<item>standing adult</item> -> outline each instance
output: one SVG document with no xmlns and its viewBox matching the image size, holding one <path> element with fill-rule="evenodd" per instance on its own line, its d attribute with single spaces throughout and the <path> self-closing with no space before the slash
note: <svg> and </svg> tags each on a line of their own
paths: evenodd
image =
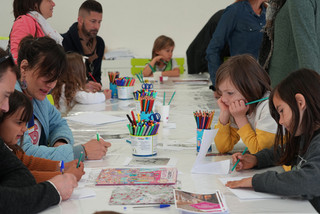
<svg viewBox="0 0 320 214">
<path fill-rule="evenodd" d="M 55 4 L 53 0 L 13 0 L 13 11 L 15 19 L 10 35 L 10 42 L 9 40 L 10 50 L 16 63 L 18 56 L 18 49 L 20 41 L 26 36 L 31 35 L 34 37 L 39 37 L 48 36 L 55 40 L 58 44 L 62 45 L 62 41 L 63 39 L 60 34 L 55 31 L 50 25 L 47 21 L 48 18 L 52 17 Z"/>
<path fill-rule="evenodd" d="M 306 0 L 308 1 L 292 0 L 288 1 L 284 0 L 270 0 L 270 5 L 267 11 L 267 23 L 265 29 L 265 35 L 259 58 L 259 62 L 270 75 L 272 86 L 276 85 L 293 71 L 303 68 L 308 68 L 320 72 L 320 0 Z"/>
<path fill-rule="evenodd" d="M 60 112 L 50 103 L 46 97 L 49 92 L 55 87 L 58 78 L 65 72 L 67 63 L 65 51 L 62 46 L 58 45 L 55 41 L 48 37 L 34 38 L 30 36 L 24 38 L 21 42 L 19 51 L 18 66 L 21 73 L 21 77 L 16 85 L 16 89 L 25 93 L 28 98 L 32 101 L 34 117 L 28 122 L 28 129 L 25 133 L 23 145 L 21 145 L 26 154 L 49 159 L 68 162 L 78 158 L 83 151 L 82 161 L 85 159 L 101 159 L 106 153 L 111 144 L 101 139 L 98 142 L 97 139 L 93 139 L 83 144 L 73 146 L 74 142 L 72 133 L 65 119 L 61 118 Z"/>
<path fill-rule="evenodd" d="M 37 184 L 34 178 L 30 172 L 16 156 L 9 149 L 5 144 L 1 138 L 0 141 L 0 207 L 1 213 L 32 213 L 39 212 L 51 206 L 59 203 L 61 199 L 66 200 L 71 196 L 73 189 L 77 184 L 75 176 L 67 173 L 63 175 L 59 175 L 53 178 L 48 181 Z M 4 50 L 0 49 L 0 117 L 3 112 L 7 112 L 9 109 L 9 105 L 8 100 L 11 93 L 13 93 L 15 84 L 20 75 L 14 64 L 12 56 L 8 55 Z"/>
<path fill-rule="evenodd" d="M 88 82 L 86 85 L 86 89 L 93 92 L 100 91 L 101 89 L 101 66 L 104 53 L 105 45 L 103 39 L 97 35 L 101 25 L 103 12 L 102 7 L 100 3 L 94 0 L 87 0 L 80 6 L 78 16 L 78 22 L 74 23 L 65 34 L 62 35 L 64 39 L 63 44 L 65 51 L 70 51 L 79 53 L 87 58 L 85 62 L 86 65 Z"/>
<path fill-rule="evenodd" d="M 246 53 L 258 58 L 259 49 L 262 41 L 263 33 L 260 31 L 265 24 L 265 15 L 266 7 L 264 3 L 266 0 L 239 0 L 227 7 L 222 16 L 208 46 L 206 58 L 208 62 L 208 68 L 213 85 L 215 88 L 215 82 L 216 72 L 222 62 L 220 55 L 226 44 L 229 44 L 230 54 L 232 56 Z"/>
</svg>

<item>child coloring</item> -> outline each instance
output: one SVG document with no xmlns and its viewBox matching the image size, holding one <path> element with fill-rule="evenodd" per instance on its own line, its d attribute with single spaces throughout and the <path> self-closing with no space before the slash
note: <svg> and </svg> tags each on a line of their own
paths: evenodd
<svg viewBox="0 0 320 214">
<path fill-rule="evenodd" d="M 26 155 L 20 146 L 16 145 L 20 138 L 23 143 L 23 137 L 24 133 L 27 129 L 26 125 L 32 116 L 33 112 L 32 102 L 22 93 L 16 90 L 9 96 L 9 111 L 4 113 L 0 119 L 0 136 L 4 141 L 5 143 L 26 166 L 31 172 L 35 178 L 38 183 L 48 180 L 52 178 L 57 175 L 62 174 L 59 171 L 60 161 L 54 161 L 42 158 L 35 157 Z M 78 181 L 79 181 L 84 173 L 84 167 L 82 161 L 78 169 L 76 168 L 77 160 L 65 163 L 65 173 L 70 173 L 75 175 Z"/>
<path fill-rule="evenodd" d="M 177 77 L 180 75 L 180 70 L 178 65 L 175 59 L 172 59 L 172 56 L 175 45 L 174 41 L 169 37 L 162 35 L 155 40 L 152 51 L 152 60 L 146 66 L 143 71 L 143 76 L 147 77 L 152 76 L 154 72 L 158 71 L 162 71 L 162 76 Z"/>
<path fill-rule="evenodd" d="M 219 119 L 217 127 L 219 129 L 215 138 L 215 144 L 218 151 L 224 153 L 231 151 L 236 143 L 241 139 L 248 148 L 249 152 L 253 154 L 265 148 L 269 148 L 273 145 L 277 126 L 270 113 L 267 99 L 271 90 L 270 80 L 268 75 L 251 55 L 245 54 L 231 57 L 219 67 L 216 77 L 216 86 L 218 94 L 221 96 L 218 100 L 220 111 Z M 246 103 L 259 100 L 266 99 L 263 101 L 246 105 Z"/>
<path fill-rule="evenodd" d="M 261 168 L 272 166 L 276 164 L 286 164 L 292 166 L 292 170 L 287 172 L 279 173 L 274 171 L 270 171 L 237 181 L 229 182 L 225 185 L 231 188 L 250 187 L 259 192 L 265 192 L 287 196 L 300 197 L 309 200 L 316 210 L 320 213 L 320 187 L 318 183 L 320 175 L 320 90 L 320 75 L 314 71 L 306 69 L 302 69 L 292 73 L 278 85 L 272 92 L 269 99 L 270 109 L 272 116 L 278 124 L 276 139 L 273 149 L 265 149 L 254 155 L 248 154 L 242 155 L 238 153 L 233 155 L 233 161 L 241 160 L 235 170 L 249 169 L 254 167 Z"/>
<path fill-rule="evenodd" d="M 107 99 L 111 99 L 111 91 L 107 89 L 102 92 L 98 92 L 94 93 L 86 91 L 86 68 L 81 55 L 77 53 L 67 53 L 67 71 L 63 73 L 63 74 L 59 79 L 56 86 L 52 91 L 52 95 L 54 99 L 55 106 L 62 112 L 68 111 L 72 108 L 75 103 L 87 104 L 91 104 L 102 103 Z"/>
</svg>

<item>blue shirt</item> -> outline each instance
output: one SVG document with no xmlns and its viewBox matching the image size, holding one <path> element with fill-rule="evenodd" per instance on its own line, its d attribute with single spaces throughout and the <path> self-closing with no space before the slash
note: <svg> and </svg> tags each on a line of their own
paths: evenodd
<svg viewBox="0 0 320 214">
<path fill-rule="evenodd" d="M 262 5 L 262 11 L 259 17 L 253 10 L 249 2 L 247 1 L 242 1 L 233 4 L 227 7 L 222 16 L 214 33 L 206 51 L 207 53 L 206 58 L 208 62 L 208 68 L 210 75 L 211 81 L 215 87 L 215 82 L 216 72 L 222 62 L 221 61 L 220 54 L 224 47 L 227 42 L 230 49 L 230 54 L 231 56 L 248 53 L 257 58 L 259 53 L 260 46 L 262 42 L 263 34 L 261 30 L 264 26 L 266 22 L 265 20 L 266 8 Z"/>
</svg>

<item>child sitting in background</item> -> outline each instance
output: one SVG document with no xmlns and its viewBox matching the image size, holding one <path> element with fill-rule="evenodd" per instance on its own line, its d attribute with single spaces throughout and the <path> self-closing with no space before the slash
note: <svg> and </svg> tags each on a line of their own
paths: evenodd
<svg viewBox="0 0 320 214">
<path fill-rule="evenodd" d="M 31 102 L 22 92 L 16 91 L 10 95 L 9 100 L 9 111 L 4 113 L 0 119 L 0 136 L 4 141 L 5 143 L 16 155 L 31 172 L 35 178 L 37 183 L 39 183 L 50 179 L 57 175 L 61 174 L 60 170 L 60 161 L 54 161 L 42 158 L 35 157 L 26 155 L 20 146 L 16 145 L 20 138 L 23 143 L 23 137 L 24 133 L 27 129 L 26 123 L 31 119 L 33 112 L 33 107 Z M 77 164 L 77 160 L 65 163 L 65 172 L 67 172 L 75 175 L 78 181 L 79 181 L 84 173 L 84 166 L 81 161 L 79 168 L 76 168 Z"/>
<path fill-rule="evenodd" d="M 273 118 L 278 124 L 277 134 L 275 140 L 274 149 L 265 149 L 254 155 L 237 153 L 233 155 L 233 162 L 240 160 L 236 168 L 237 171 L 254 167 L 263 168 L 281 164 L 292 165 L 292 171 L 280 173 L 272 170 L 251 177 L 236 181 L 230 181 L 225 185 L 231 188 L 252 188 L 256 191 L 269 193 L 292 197 L 300 197 L 304 199 L 309 200 L 318 213 L 320 212 L 320 188 L 319 184 L 320 170 L 320 90 L 320 77 L 317 72 L 307 69 L 302 69 L 292 73 L 277 86 L 275 87 L 270 96 L 270 111 Z"/>
<path fill-rule="evenodd" d="M 111 98 L 111 90 L 106 89 L 102 92 L 93 93 L 85 91 L 86 79 L 86 68 L 81 55 L 77 53 L 67 53 L 67 71 L 63 73 L 63 75 L 59 78 L 57 83 L 55 87 L 52 91 L 52 95 L 54 99 L 55 106 L 62 112 L 65 112 L 71 109 L 75 103 L 86 104 L 93 104 L 105 102 L 105 100 Z"/>
<path fill-rule="evenodd" d="M 219 129 L 215 138 L 215 145 L 219 152 L 224 153 L 231 151 L 235 145 L 241 138 L 252 155 L 265 148 L 269 148 L 273 146 L 277 125 L 270 115 L 268 98 L 271 90 L 270 80 L 268 75 L 252 56 L 245 54 L 231 57 L 220 66 L 217 72 L 216 79 L 216 86 L 218 94 L 221 96 L 217 101 L 220 109 L 220 113 L 217 128 Z M 248 105 L 246 103 L 259 100 L 264 98 L 265 99 Z"/>
<path fill-rule="evenodd" d="M 155 40 L 154 45 L 152 51 L 152 60 L 146 66 L 143 71 L 143 76 L 147 77 L 152 76 L 154 72 L 158 71 L 162 71 L 162 76 L 177 77 L 180 75 L 180 70 L 178 65 L 175 59 L 172 59 L 172 56 L 175 45 L 173 40 L 167 36 L 161 35 Z"/>
</svg>

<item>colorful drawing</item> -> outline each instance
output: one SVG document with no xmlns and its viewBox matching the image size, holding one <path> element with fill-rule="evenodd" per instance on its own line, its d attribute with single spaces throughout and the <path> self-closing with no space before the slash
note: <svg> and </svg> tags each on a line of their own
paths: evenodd
<svg viewBox="0 0 320 214">
<path fill-rule="evenodd" d="M 136 186 L 124 186 L 118 187 L 113 190 L 109 203 L 111 205 L 129 205 L 152 204 L 173 204 L 174 202 L 173 187 L 168 185 L 140 185 Z"/>
<path fill-rule="evenodd" d="M 168 184 L 175 184 L 177 179 L 177 168 L 109 168 L 101 170 L 100 174 L 96 181 L 96 185 L 135 185 Z"/>
</svg>

